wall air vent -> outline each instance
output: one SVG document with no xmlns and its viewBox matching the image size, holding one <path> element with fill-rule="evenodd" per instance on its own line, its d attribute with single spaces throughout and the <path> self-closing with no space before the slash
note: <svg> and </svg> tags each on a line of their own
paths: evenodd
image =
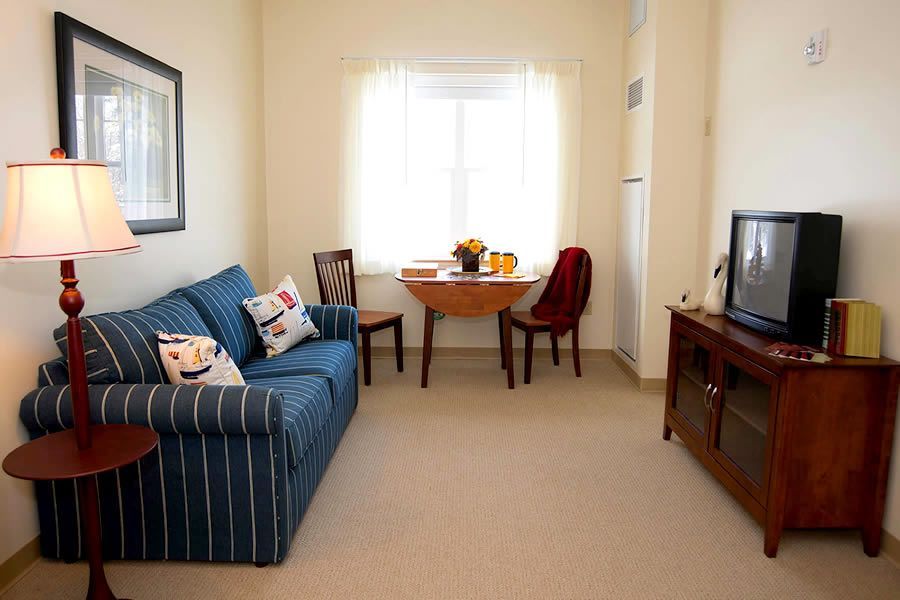
<svg viewBox="0 0 900 600">
<path fill-rule="evenodd" d="M 640 108 L 643 102 L 643 85 L 644 77 L 641 75 L 632 80 L 627 84 L 626 91 L 626 112 L 631 112 Z"/>
</svg>

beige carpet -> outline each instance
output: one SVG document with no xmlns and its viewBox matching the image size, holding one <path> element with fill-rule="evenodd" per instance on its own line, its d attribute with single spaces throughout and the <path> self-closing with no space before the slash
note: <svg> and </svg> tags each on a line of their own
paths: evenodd
<svg viewBox="0 0 900 600">
<path fill-rule="evenodd" d="M 374 386 L 363 390 L 360 405 L 327 471 L 284 563 L 259 570 L 250 565 L 179 563 L 114 563 L 107 570 L 116 593 L 137 599 L 252 598 L 899 598 L 900 570 L 886 558 L 866 558 L 856 532 L 786 532 L 777 559 L 764 557 L 762 530 L 679 442 L 661 440 L 663 396 L 637 392 L 609 360 L 586 361 L 584 379 L 575 379 L 569 362 L 556 369 L 547 361 L 537 361 L 534 384 L 509 391 L 494 360 L 434 360 L 431 389 L 419 389 L 419 362 L 410 360 L 406 374 L 394 373 L 391 359 L 375 360 Z M 3 598 L 83 598 L 87 567 L 43 560 Z"/>
</svg>

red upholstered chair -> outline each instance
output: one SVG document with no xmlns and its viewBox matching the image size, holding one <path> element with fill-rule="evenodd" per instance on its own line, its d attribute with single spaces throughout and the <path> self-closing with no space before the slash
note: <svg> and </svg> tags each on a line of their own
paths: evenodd
<svg viewBox="0 0 900 600">
<path fill-rule="evenodd" d="M 525 360 L 524 383 L 529 384 L 531 380 L 534 343 L 534 334 L 539 333 L 550 333 L 553 364 L 559 366 L 559 356 L 558 339 L 551 331 L 551 323 L 535 318 L 530 311 L 511 311 L 511 325 L 525 332 Z M 579 329 L 581 313 L 580 307 L 575 316 L 575 322 L 571 332 L 573 360 L 576 377 L 581 377 L 581 373 L 579 349 Z M 574 306 L 579 307 L 583 306 L 586 272 L 585 265 L 589 256 L 584 255 L 581 260 Z M 501 354 L 501 367 L 506 369 L 506 358 L 502 341 L 502 320 L 498 314 L 500 322 Z"/>
<path fill-rule="evenodd" d="M 397 368 L 398 372 L 403 372 L 402 323 L 403 313 L 368 310 L 358 309 L 354 275 L 352 253 L 352 249 L 314 253 L 313 255 L 321 303 L 355 306 L 358 310 L 358 330 L 362 337 L 364 376 L 364 382 L 367 386 L 371 384 L 371 334 L 377 331 L 393 327 Z"/>
</svg>

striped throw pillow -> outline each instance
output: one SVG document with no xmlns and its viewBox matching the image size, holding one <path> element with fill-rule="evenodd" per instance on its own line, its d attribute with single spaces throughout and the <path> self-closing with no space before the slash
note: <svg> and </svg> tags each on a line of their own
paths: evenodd
<svg viewBox="0 0 900 600">
<path fill-rule="evenodd" d="M 196 309 L 179 292 L 174 292 L 140 309 L 93 315 L 81 318 L 88 382 L 92 384 L 113 383 L 168 383 L 165 369 L 161 361 L 155 331 L 160 330 L 181 332 L 187 335 L 213 336 Z M 54 338 L 65 359 L 68 353 L 66 325 L 62 325 L 54 331 Z"/>
</svg>

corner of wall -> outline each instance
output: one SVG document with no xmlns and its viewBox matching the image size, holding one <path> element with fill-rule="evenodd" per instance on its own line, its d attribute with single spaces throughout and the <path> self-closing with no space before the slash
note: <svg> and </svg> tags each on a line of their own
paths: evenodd
<svg viewBox="0 0 900 600">
<path fill-rule="evenodd" d="M 257 218 L 256 229 L 258 238 L 256 246 L 257 258 L 257 289 L 268 289 L 271 281 L 269 275 L 268 210 L 266 158 L 267 154 L 266 133 L 264 71 L 265 64 L 264 57 L 264 2 L 252 2 L 256 9 L 256 25 L 255 29 L 256 39 L 256 86 L 258 91 L 256 100 L 257 106 L 256 118 L 258 135 L 256 157 L 257 189 Z"/>
</svg>

